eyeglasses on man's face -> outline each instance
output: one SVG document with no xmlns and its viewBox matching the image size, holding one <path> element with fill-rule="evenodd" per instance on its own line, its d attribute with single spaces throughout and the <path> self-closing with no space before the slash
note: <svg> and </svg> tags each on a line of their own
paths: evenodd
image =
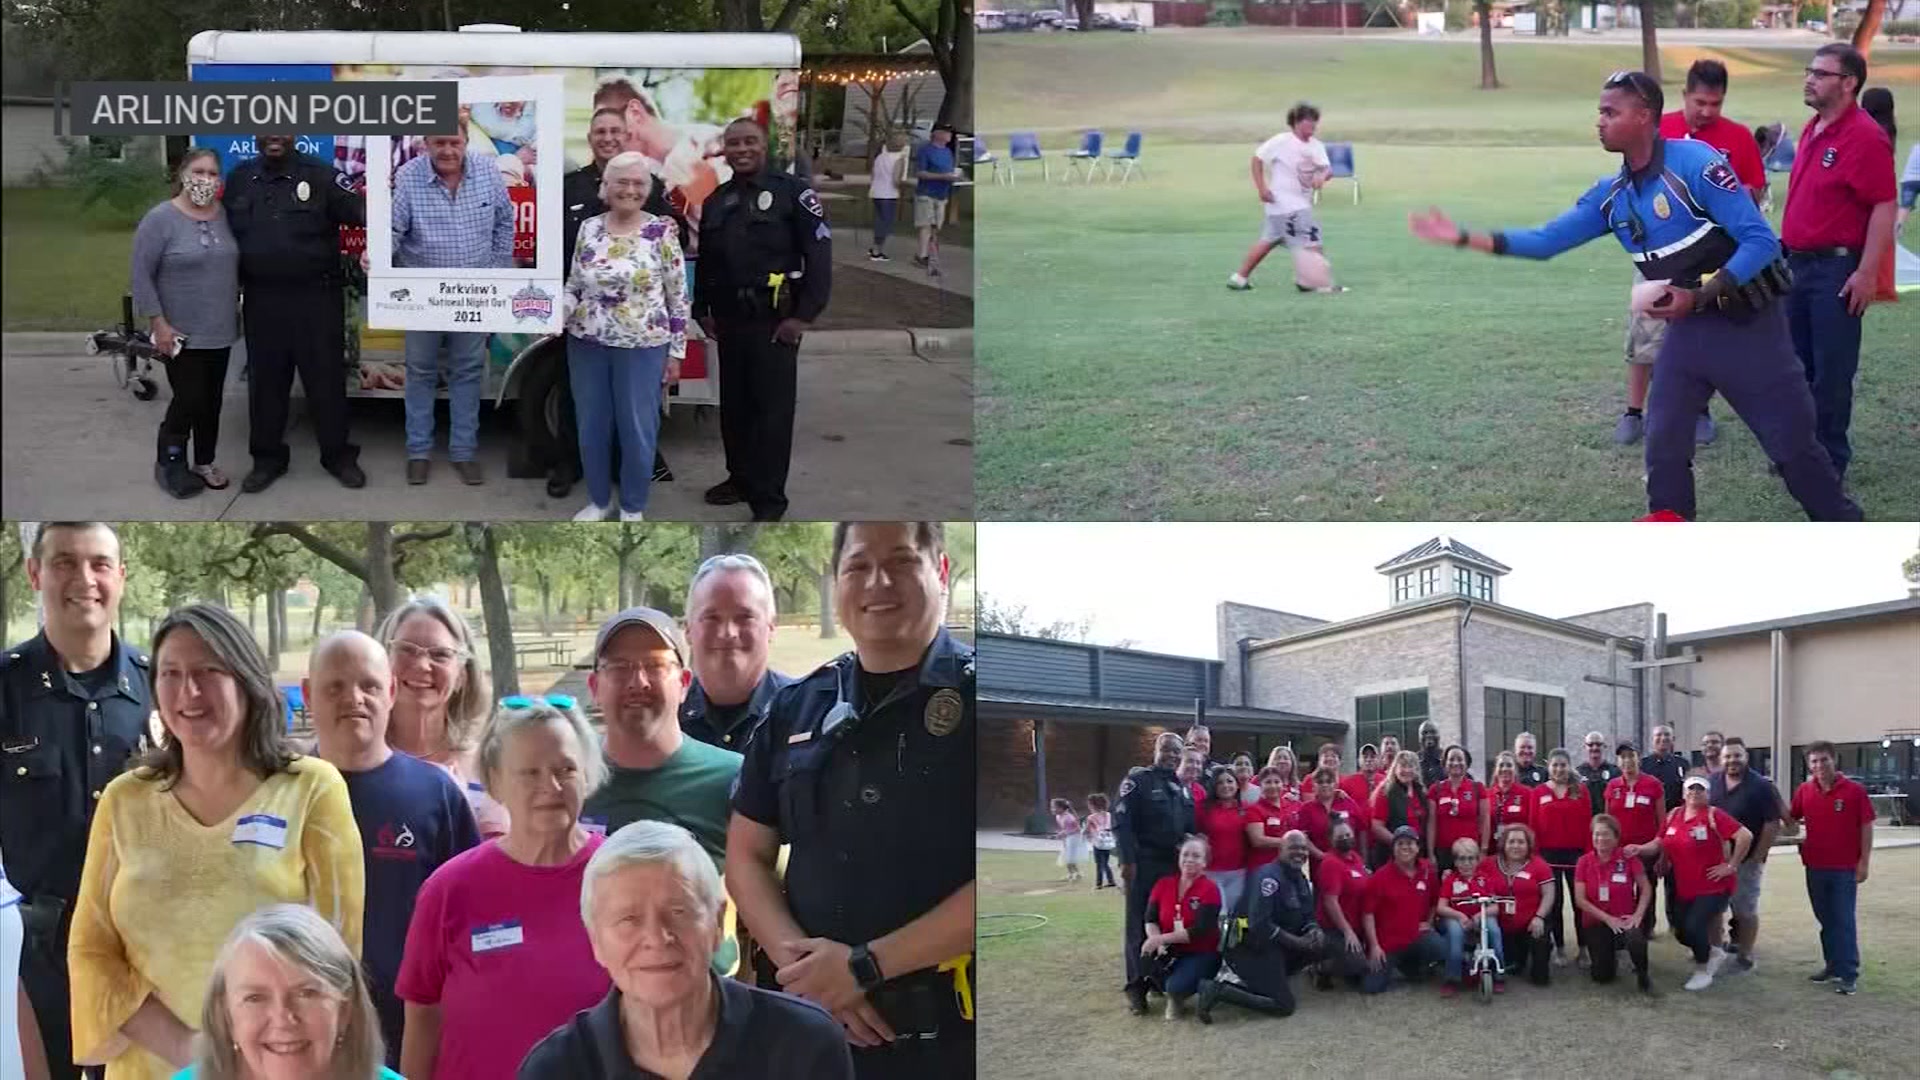
<svg viewBox="0 0 1920 1080">
<path fill-rule="evenodd" d="M 609 660 L 600 662 L 596 667 L 597 671 L 617 685 L 623 685 L 631 681 L 639 674 L 644 672 L 649 683 L 659 684 L 676 677 L 679 669 L 678 663 L 668 658 L 640 663 L 624 660 Z"/>
<path fill-rule="evenodd" d="M 1812 67 L 1804 68 L 1805 77 L 1812 79 L 1843 77 L 1845 73 L 1841 71 L 1829 70 Z"/>
</svg>

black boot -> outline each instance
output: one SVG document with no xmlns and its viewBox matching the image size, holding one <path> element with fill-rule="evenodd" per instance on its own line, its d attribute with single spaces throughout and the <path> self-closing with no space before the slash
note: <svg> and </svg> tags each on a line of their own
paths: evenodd
<svg viewBox="0 0 1920 1080">
<path fill-rule="evenodd" d="M 200 494 L 206 487 L 204 479 L 189 468 L 184 446 L 162 442 L 155 468 L 156 480 L 161 489 L 177 499 L 189 498 Z"/>
<path fill-rule="evenodd" d="M 1128 985 L 1125 990 L 1129 1006 L 1129 1012 L 1136 1016 L 1144 1016 L 1148 1013 L 1147 990 L 1145 982 L 1136 982 Z"/>
<path fill-rule="evenodd" d="M 1200 982 L 1196 1002 L 1196 1018 L 1203 1025 L 1211 1025 L 1211 1011 L 1218 999 L 1220 984 L 1213 979 L 1205 979 Z"/>
<path fill-rule="evenodd" d="M 1257 1011 L 1285 1016 L 1291 1015 L 1292 1009 L 1282 1007 L 1279 1002 L 1270 997 L 1250 991 L 1241 985 L 1216 982 L 1215 998 L 1216 1002 L 1226 1002 Z"/>
</svg>

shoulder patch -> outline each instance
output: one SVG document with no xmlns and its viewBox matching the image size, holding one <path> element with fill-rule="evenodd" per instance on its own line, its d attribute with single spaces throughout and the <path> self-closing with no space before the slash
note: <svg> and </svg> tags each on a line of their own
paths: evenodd
<svg viewBox="0 0 1920 1080">
<path fill-rule="evenodd" d="M 806 188 L 801 191 L 797 198 L 799 205 L 804 209 L 815 216 L 824 220 L 826 216 L 821 200 L 812 188 Z"/>
<path fill-rule="evenodd" d="M 1130 777 L 1122 781 L 1118 791 L 1118 795 L 1122 800 L 1133 791 L 1135 787 L 1135 783 Z"/>
<path fill-rule="evenodd" d="M 1708 183 L 1730 193 L 1738 193 L 1740 189 L 1739 180 L 1727 162 L 1722 158 L 1716 157 L 1705 169 L 1703 176 Z"/>
<path fill-rule="evenodd" d="M 355 191 L 352 179 L 346 173 L 334 170 L 334 181 L 337 187 L 344 191 L 351 193 Z"/>
<path fill-rule="evenodd" d="M 1261 881 L 1260 890 L 1262 896 L 1272 896 L 1277 892 L 1278 884 L 1278 879 L 1271 876 L 1264 876 Z"/>
</svg>

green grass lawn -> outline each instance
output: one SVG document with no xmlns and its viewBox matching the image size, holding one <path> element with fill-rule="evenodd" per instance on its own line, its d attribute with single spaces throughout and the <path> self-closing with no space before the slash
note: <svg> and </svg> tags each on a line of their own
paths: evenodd
<svg viewBox="0 0 1920 1080">
<path fill-rule="evenodd" d="M 121 296 L 127 291 L 133 224 L 108 221 L 81 211 L 79 195 L 65 189 L 8 188 L 1 199 L 0 265 L 5 276 L 0 321 L 6 331 L 95 330 L 119 324 Z"/>
<path fill-rule="evenodd" d="M 980 224 L 976 492 L 982 518 L 1177 519 L 1618 520 L 1644 513 L 1641 449 L 1613 447 L 1610 429 L 1624 401 L 1624 304 L 1632 270 L 1615 242 L 1600 241 L 1548 263 L 1501 260 L 1419 244 L 1406 233 L 1407 212 L 1435 203 L 1476 227 L 1535 224 L 1556 214 L 1618 162 L 1598 148 L 1591 131 L 1596 88 L 1610 70 L 1637 65 L 1638 50 L 1596 45 L 1513 44 L 1498 52 L 1504 91 L 1479 92 L 1477 50 L 1471 44 L 1293 38 L 1253 30 L 1132 35 L 995 35 L 979 43 L 980 127 L 1003 153 L 1007 131 L 1035 129 L 1054 150 L 1066 150 L 1080 127 L 1144 131 L 1150 181 L 1124 187 L 1042 185 L 1029 169 L 1015 188 L 984 186 Z M 1328 253 L 1348 295 L 1299 296 L 1284 251 L 1271 256 L 1246 295 L 1223 287 L 1260 227 L 1246 166 L 1254 145 L 1283 126 L 1284 109 L 1303 97 L 1323 108 L 1322 139 L 1353 141 L 1365 196 L 1357 207 L 1344 180 L 1327 187 L 1320 209 Z M 1920 298 L 1870 311 L 1853 425 L 1857 456 L 1848 481 L 1872 517 L 1910 516 L 1920 498 Z M 1801 515 L 1730 408 L 1715 402 L 1722 438 L 1696 461 L 1703 519 L 1796 519 Z M 1734 75 L 1729 114 L 1745 122 L 1801 122 L 1798 52 L 1722 51 Z M 1876 71 L 1897 83 L 1920 74 L 1920 52 L 1876 55 Z M 1673 78 L 1704 50 L 1676 49 L 1662 53 Z"/>
<path fill-rule="evenodd" d="M 1577 968 L 1556 969 L 1554 986 L 1540 990 L 1515 979 L 1505 996 L 1484 1007 L 1468 997 L 1443 1002 L 1432 989 L 1399 987 L 1373 999 L 1345 990 L 1318 992 L 1296 976 L 1297 1013 L 1278 1020 L 1223 1006 L 1212 1026 L 1129 1016 L 1119 990 L 1123 894 L 1062 885 L 1051 853 L 978 852 L 980 933 L 991 934 L 1033 926 L 1036 920 L 992 915 L 1044 915 L 1044 926 L 979 941 L 979 1074 L 1002 1080 L 1075 1076 L 1123 1078 L 1187 1076 L 1197 1063 L 1216 1076 L 1437 1077 L 1437 1061 L 1474 1075 L 1827 1077 L 1842 1069 L 1864 1078 L 1910 1076 L 1920 1043 L 1912 1018 L 1920 1004 L 1920 980 L 1906 959 L 1920 943 L 1920 926 L 1910 917 L 1911 899 L 1920 888 L 1920 848 L 1877 852 L 1860 904 L 1863 963 L 1860 995 L 1847 999 L 1804 979 L 1819 963 L 1818 941 L 1797 856 L 1786 852 L 1772 859 L 1764 880 L 1756 972 L 1725 977 L 1703 994 L 1678 989 L 1691 970 L 1690 957 L 1667 936 L 1651 947 L 1657 1001 L 1639 998 L 1623 956 L 1624 986 L 1597 987 Z"/>
</svg>

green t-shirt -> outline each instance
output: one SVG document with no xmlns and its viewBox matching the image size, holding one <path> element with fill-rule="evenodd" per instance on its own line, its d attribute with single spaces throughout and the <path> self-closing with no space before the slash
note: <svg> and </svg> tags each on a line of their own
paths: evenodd
<svg viewBox="0 0 1920 1080">
<path fill-rule="evenodd" d="M 742 763 L 742 755 L 686 737 L 679 750 L 659 767 L 651 770 L 621 768 L 608 760 L 609 777 L 604 785 L 587 799 L 582 811 L 582 823 L 610 834 L 635 821 L 648 820 L 671 822 L 688 830 L 712 858 L 716 870 L 724 874 L 724 857 L 732 788 Z M 738 944 L 730 934 L 723 941 L 714 958 L 713 968 L 724 975 L 736 968 Z"/>
</svg>

